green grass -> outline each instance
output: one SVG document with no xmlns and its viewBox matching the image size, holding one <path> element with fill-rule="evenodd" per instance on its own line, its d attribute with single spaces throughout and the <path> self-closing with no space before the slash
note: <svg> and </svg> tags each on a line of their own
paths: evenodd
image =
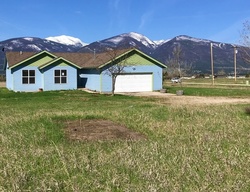
<svg viewBox="0 0 250 192">
<path fill-rule="evenodd" d="M 236 83 L 233 79 L 221 78 L 217 78 L 215 79 L 215 83 L 216 84 L 212 85 L 212 80 L 210 79 L 203 78 L 200 78 L 196 79 L 184 79 L 182 80 L 182 84 L 173 84 L 168 80 L 164 81 L 164 88 L 166 88 L 168 93 L 173 93 L 175 94 L 177 90 L 184 90 L 184 94 L 186 95 L 201 96 L 215 96 L 236 97 L 249 97 L 250 95 L 250 85 L 246 86 L 246 80 L 247 82 L 248 80 L 250 84 L 250 80 L 249 78 L 243 79 L 237 79 Z"/>
<path fill-rule="evenodd" d="M 184 94 L 186 95 L 201 96 L 218 96 L 235 97 L 249 97 L 250 95 L 250 87 L 248 88 L 241 89 L 239 88 L 217 88 L 209 87 L 211 88 L 205 87 L 198 87 L 184 86 L 176 85 L 174 86 L 168 86 L 164 87 L 166 88 L 168 93 L 176 93 L 177 90 L 184 90 Z"/>
<path fill-rule="evenodd" d="M 0 88 L 0 171 L 0 191 L 250 191 L 250 141 L 249 128 L 250 116 L 245 111 L 247 104 L 199 106 L 169 106 L 156 99 L 127 96 L 118 96 L 112 97 L 108 95 L 91 94 L 80 91 L 63 91 L 28 93 L 16 93 Z M 63 120 L 104 118 L 126 126 L 130 129 L 140 132 L 146 135 L 148 139 L 141 141 L 121 141 L 73 142 L 66 139 L 63 132 Z M 211 90 L 203 89 L 186 87 L 185 94 L 212 95 Z M 248 96 L 246 94 L 237 90 L 238 96 Z M 212 90 L 214 95 L 220 90 Z M 173 92 L 175 87 L 170 87 Z"/>
<path fill-rule="evenodd" d="M 215 78 L 214 81 L 214 85 L 238 85 L 238 86 L 242 85 L 246 85 L 246 81 L 248 81 L 250 84 L 250 79 L 249 77 L 247 78 L 236 78 L 236 82 L 234 78 Z M 212 82 L 212 79 L 210 78 L 196 78 L 194 79 L 182 79 L 182 82 L 187 84 L 210 84 L 211 86 Z M 169 83 L 170 83 L 170 80 L 166 81 Z"/>
</svg>

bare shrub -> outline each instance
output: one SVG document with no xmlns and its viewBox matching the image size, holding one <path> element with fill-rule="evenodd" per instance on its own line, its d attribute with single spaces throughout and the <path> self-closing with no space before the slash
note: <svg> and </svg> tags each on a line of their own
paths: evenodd
<svg viewBox="0 0 250 192">
<path fill-rule="evenodd" d="M 248 115 L 250 115 L 250 107 L 246 107 L 245 109 L 245 113 Z"/>
</svg>

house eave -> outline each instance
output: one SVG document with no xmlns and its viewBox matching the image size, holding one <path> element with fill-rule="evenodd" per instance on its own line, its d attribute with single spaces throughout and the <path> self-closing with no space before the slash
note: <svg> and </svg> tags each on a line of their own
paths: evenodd
<svg viewBox="0 0 250 192">
<path fill-rule="evenodd" d="M 22 60 L 22 61 L 15 64 L 9 67 L 8 68 L 8 69 L 12 69 L 28 61 L 29 60 L 34 58 L 44 53 L 45 53 L 53 57 L 54 58 L 56 58 L 56 56 L 47 51 L 42 51 L 38 53 L 34 53 L 34 55 L 31 55 L 33 56 L 27 58 L 27 59 Z"/>
</svg>

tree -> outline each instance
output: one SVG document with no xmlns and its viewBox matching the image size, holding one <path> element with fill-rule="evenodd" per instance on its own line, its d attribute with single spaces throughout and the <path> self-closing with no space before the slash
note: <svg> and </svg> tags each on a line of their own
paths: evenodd
<svg viewBox="0 0 250 192">
<path fill-rule="evenodd" d="M 106 52 L 106 54 L 108 58 L 110 63 L 107 67 L 109 67 L 105 70 L 107 70 L 106 74 L 110 76 L 112 80 L 112 95 L 113 97 L 115 93 L 115 87 L 117 76 L 125 72 L 125 69 L 128 65 L 127 58 L 128 58 L 127 54 L 126 54 L 122 56 L 121 55 L 124 51 L 124 53 L 128 51 L 128 50 L 123 51 L 125 50 L 111 49 L 107 49 Z"/>
<path fill-rule="evenodd" d="M 240 42 L 243 46 L 240 47 L 242 59 L 246 62 L 250 64 L 250 23 L 249 21 L 245 21 L 243 24 L 243 28 L 241 32 L 240 33 Z"/>
<path fill-rule="evenodd" d="M 178 46 L 175 46 L 172 52 L 172 53 L 171 57 L 170 55 L 167 61 L 166 62 L 167 67 L 168 65 L 167 74 L 168 72 L 168 77 L 172 78 L 173 77 L 181 77 L 190 73 L 192 69 L 192 64 L 190 64 L 186 61 L 182 60 L 184 59 L 184 54 L 180 44 L 176 45 Z"/>
<path fill-rule="evenodd" d="M 220 70 L 216 73 L 221 76 L 225 76 L 226 74 L 225 70 L 223 69 Z"/>
</svg>

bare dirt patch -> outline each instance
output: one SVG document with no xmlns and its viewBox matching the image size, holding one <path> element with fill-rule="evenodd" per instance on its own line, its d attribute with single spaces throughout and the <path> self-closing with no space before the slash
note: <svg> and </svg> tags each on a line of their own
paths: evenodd
<svg viewBox="0 0 250 192">
<path fill-rule="evenodd" d="M 208 97 L 190 96 L 172 96 L 166 99 L 165 97 L 163 100 L 166 103 L 176 105 L 212 105 L 229 104 L 240 104 L 238 103 L 245 104 L 250 104 L 250 98 L 239 98 L 221 97 Z"/>
<path fill-rule="evenodd" d="M 6 82 L 0 82 L 0 87 L 6 87 Z"/>
<path fill-rule="evenodd" d="M 140 93 L 121 93 L 121 94 L 137 96 L 144 97 L 149 97 L 158 98 L 162 101 L 161 102 L 172 105 L 199 105 L 224 104 L 238 104 L 236 103 L 250 104 L 250 97 L 239 98 L 225 97 L 213 97 L 193 96 L 189 96 L 181 95 L 183 96 L 178 96 L 174 94 L 167 93 L 153 92 L 142 92 Z"/>
<path fill-rule="evenodd" d="M 129 129 L 124 126 L 120 125 L 109 120 L 96 119 L 93 119 L 89 120 L 77 120 L 69 121 L 65 122 L 65 133 L 67 137 L 71 140 L 86 141 L 90 141 L 95 140 L 93 141 L 102 140 L 137 140 L 146 139 L 146 137 L 142 134 L 133 131 Z"/>
</svg>

